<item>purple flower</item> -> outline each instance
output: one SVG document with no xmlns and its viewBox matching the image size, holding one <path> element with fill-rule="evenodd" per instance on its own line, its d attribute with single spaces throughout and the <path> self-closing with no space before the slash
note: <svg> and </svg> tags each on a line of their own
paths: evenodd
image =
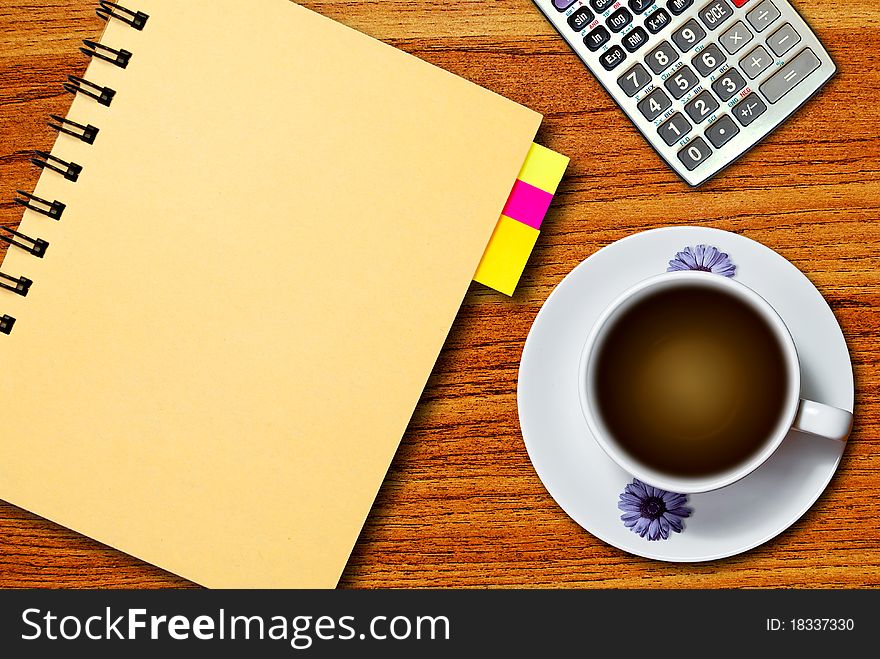
<svg viewBox="0 0 880 659">
<path fill-rule="evenodd" d="M 692 509 L 686 506 L 688 499 L 686 495 L 669 492 L 646 484 L 635 478 L 632 483 L 627 485 L 624 492 L 620 494 L 619 509 L 624 513 L 620 518 L 630 530 L 651 541 L 669 538 L 670 531 L 681 532 L 684 527 L 683 520 L 691 515 Z"/>
<path fill-rule="evenodd" d="M 736 267 L 726 253 L 720 252 L 717 248 L 701 244 L 693 248 L 687 247 L 675 255 L 674 259 L 669 262 L 667 272 L 684 271 L 688 270 L 709 272 L 728 277 L 733 277 L 736 273 Z"/>
</svg>

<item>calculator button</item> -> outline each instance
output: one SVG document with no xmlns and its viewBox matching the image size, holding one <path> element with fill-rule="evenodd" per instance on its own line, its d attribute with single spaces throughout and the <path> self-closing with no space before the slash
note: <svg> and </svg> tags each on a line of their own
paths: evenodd
<svg viewBox="0 0 880 659">
<path fill-rule="evenodd" d="M 683 137 L 692 131 L 692 126 L 681 113 L 675 113 L 671 118 L 658 127 L 658 132 L 666 144 L 670 146 L 676 143 Z"/>
<path fill-rule="evenodd" d="M 615 45 L 603 53 L 599 58 L 601 64 L 607 71 L 611 71 L 623 62 L 626 58 L 626 54 L 621 47 Z"/>
<path fill-rule="evenodd" d="M 787 64 L 780 69 L 760 86 L 760 90 L 767 98 L 770 103 L 775 103 L 813 72 L 820 67 L 820 59 L 809 49 L 805 49 Z"/>
<path fill-rule="evenodd" d="M 647 120 L 652 121 L 672 106 L 672 102 L 662 89 L 656 88 L 641 101 L 637 105 L 639 110 Z"/>
<path fill-rule="evenodd" d="M 750 124 L 767 110 L 767 107 L 757 94 L 753 93 L 747 96 L 738 103 L 732 109 L 732 113 L 744 127 Z"/>
<path fill-rule="evenodd" d="M 711 30 L 716 30 L 725 21 L 732 16 L 733 10 L 725 0 L 716 0 L 700 10 L 699 15 L 702 22 Z"/>
<path fill-rule="evenodd" d="M 708 90 L 700 93 L 685 106 L 685 111 L 694 123 L 698 124 L 710 117 L 720 106 L 717 101 Z"/>
<path fill-rule="evenodd" d="M 689 91 L 698 84 L 699 80 L 689 67 L 684 66 L 667 79 L 664 83 L 667 89 L 675 99 L 680 99 Z"/>
<path fill-rule="evenodd" d="M 716 149 L 723 146 L 739 133 L 738 127 L 729 115 L 724 115 L 718 119 L 706 129 L 705 135 Z"/>
<path fill-rule="evenodd" d="M 758 46 L 745 56 L 740 62 L 740 66 L 748 78 L 753 80 L 768 67 L 772 64 L 773 60 L 769 54 L 763 46 Z"/>
<path fill-rule="evenodd" d="M 595 52 L 610 40 L 610 32 L 603 26 L 598 26 L 584 37 L 584 42 L 589 50 Z"/>
<path fill-rule="evenodd" d="M 622 37 L 622 43 L 627 50 L 631 53 L 636 51 L 648 41 L 648 33 L 641 27 L 636 27 Z"/>
<path fill-rule="evenodd" d="M 625 93 L 630 97 L 634 96 L 635 94 L 649 84 L 651 80 L 651 76 L 641 64 L 637 64 L 618 78 L 618 84 Z"/>
<path fill-rule="evenodd" d="M 669 0 L 667 7 L 672 14 L 677 16 L 681 14 L 686 10 L 693 4 L 693 0 Z"/>
<path fill-rule="evenodd" d="M 671 66 L 675 62 L 680 58 L 679 54 L 668 41 L 664 41 L 647 56 L 645 60 L 648 65 L 655 74 L 660 74 Z"/>
<path fill-rule="evenodd" d="M 721 66 L 726 61 L 726 57 L 717 45 L 713 43 L 707 46 L 697 55 L 692 60 L 692 64 L 703 77 L 707 77 Z"/>
<path fill-rule="evenodd" d="M 597 13 L 601 13 L 613 5 L 618 0 L 589 0 L 592 7 Z"/>
<path fill-rule="evenodd" d="M 556 9 L 561 12 L 564 11 L 573 4 L 574 4 L 575 0 L 553 0 L 553 4 Z"/>
<path fill-rule="evenodd" d="M 620 8 L 609 16 L 606 22 L 609 28 L 616 33 L 621 31 L 621 30 L 632 22 L 633 18 L 632 14 L 626 8 Z"/>
<path fill-rule="evenodd" d="M 738 21 L 718 39 L 728 53 L 732 55 L 739 51 L 753 39 L 753 35 L 742 21 Z"/>
<path fill-rule="evenodd" d="M 628 5 L 632 11 L 639 15 L 645 12 L 648 8 L 654 4 L 655 0 L 629 0 Z"/>
<path fill-rule="evenodd" d="M 767 44 L 776 55 L 781 57 L 792 49 L 795 45 L 801 41 L 801 37 L 790 24 L 785 24 L 778 30 L 767 38 Z"/>
<path fill-rule="evenodd" d="M 690 172 L 692 171 L 708 158 L 712 152 L 710 148 L 702 138 L 698 137 L 694 139 L 678 152 L 678 158 Z"/>
<path fill-rule="evenodd" d="M 770 0 L 763 0 L 757 7 L 748 13 L 746 18 L 749 23 L 757 32 L 761 32 L 771 25 L 774 21 L 780 17 L 780 12 Z"/>
<path fill-rule="evenodd" d="M 735 7 L 739 8 L 743 7 L 746 3 L 750 1 L 751 0 L 732 0 L 732 1 L 735 6 Z"/>
<path fill-rule="evenodd" d="M 568 17 L 568 24 L 577 31 L 579 31 L 586 27 L 594 18 L 594 14 L 586 7 L 581 7 Z"/>
<path fill-rule="evenodd" d="M 712 84 L 712 89 L 719 97 L 724 102 L 728 101 L 746 86 L 746 82 L 740 73 L 735 69 L 731 68 L 724 73 L 719 79 Z"/>
<path fill-rule="evenodd" d="M 659 8 L 658 10 L 649 15 L 645 20 L 645 27 L 653 34 L 657 34 L 667 26 L 670 24 L 671 20 L 670 14 L 665 10 Z"/>
<path fill-rule="evenodd" d="M 672 38 L 674 42 L 682 52 L 687 53 L 705 37 L 706 33 L 695 19 L 691 19 L 680 28 L 673 33 Z"/>
</svg>

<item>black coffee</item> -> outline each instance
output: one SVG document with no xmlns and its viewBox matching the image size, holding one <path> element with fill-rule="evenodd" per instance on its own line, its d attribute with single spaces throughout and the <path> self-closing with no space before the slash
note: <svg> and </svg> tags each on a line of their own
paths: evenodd
<svg viewBox="0 0 880 659">
<path fill-rule="evenodd" d="M 637 461 L 673 476 L 708 476 L 729 470 L 753 457 L 776 429 L 788 386 L 784 354 L 778 340 L 767 322 L 749 306 L 733 295 L 699 286 L 684 286 L 658 292 L 640 301 L 615 320 L 598 352 L 595 387 L 596 409 L 615 441 Z"/>
</svg>

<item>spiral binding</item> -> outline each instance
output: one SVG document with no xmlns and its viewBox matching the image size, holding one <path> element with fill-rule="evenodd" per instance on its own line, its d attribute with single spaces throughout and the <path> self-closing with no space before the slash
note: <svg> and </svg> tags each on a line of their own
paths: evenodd
<svg viewBox="0 0 880 659">
<path fill-rule="evenodd" d="M 77 182 L 84 168 L 76 163 L 64 160 L 45 151 L 34 151 L 30 162 L 41 169 L 53 171 L 73 183 Z M 77 76 L 69 76 L 63 87 L 69 93 L 86 96 L 109 108 L 117 91 Z M 116 19 L 138 30 L 143 30 L 150 17 L 142 12 L 131 10 L 115 2 L 101 1 L 96 12 L 103 20 Z M 133 56 L 129 50 L 113 48 L 92 40 L 84 40 L 81 52 L 88 57 L 102 60 L 123 69 L 127 68 Z M 19 231 L 0 225 L 0 241 L 40 258 L 44 257 L 49 246 L 48 242 L 39 238 L 32 238 Z M 100 130 L 91 124 L 84 124 L 56 115 L 51 115 L 51 120 L 48 124 L 51 129 L 78 139 L 89 145 L 94 145 Z M 18 197 L 13 201 L 18 205 L 59 222 L 66 208 L 64 203 L 41 198 L 33 194 L 18 190 Z M 24 276 L 16 277 L 0 271 L 0 288 L 26 298 L 34 282 Z M 0 334 L 10 335 L 17 319 L 3 314 L 0 318 Z"/>
<path fill-rule="evenodd" d="M 123 69 L 127 68 L 133 55 L 131 52 L 123 49 L 118 50 L 90 40 L 84 40 L 85 47 L 80 48 L 81 52 L 90 57 L 97 58 L 115 65 Z"/>
</svg>

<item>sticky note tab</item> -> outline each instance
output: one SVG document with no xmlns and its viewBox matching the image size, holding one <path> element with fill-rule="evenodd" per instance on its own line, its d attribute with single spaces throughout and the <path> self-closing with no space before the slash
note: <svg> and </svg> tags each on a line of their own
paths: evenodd
<svg viewBox="0 0 880 659">
<path fill-rule="evenodd" d="M 523 223 L 535 229 L 539 229 L 547 213 L 553 198 L 552 194 L 522 181 L 517 180 L 506 205 L 502 212 L 506 216 Z"/>
<path fill-rule="evenodd" d="M 507 295 L 512 296 L 525 268 L 526 264 L 541 232 L 533 228 L 506 216 L 502 216 L 497 226 L 475 275 L 474 280 Z"/>
<path fill-rule="evenodd" d="M 570 161 L 569 158 L 537 144 L 533 143 L 518 179 L 551 194 L 555 194 Z"/>
</svg>

